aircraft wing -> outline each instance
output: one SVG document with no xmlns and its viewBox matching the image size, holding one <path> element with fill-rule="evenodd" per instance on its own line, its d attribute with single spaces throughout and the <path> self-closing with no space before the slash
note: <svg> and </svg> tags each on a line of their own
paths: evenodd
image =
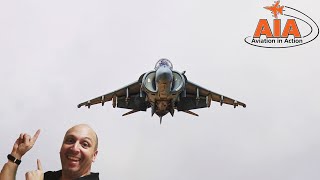
<svg viewBox="0 0 320 180">
<path fill-rule="evenodd" d="M 87 106 L 89 109 L 91 105 L 100 104 L 100 102 L 103 106 L 105 102 L 113 100 L 112 106 L 115 107 L 130 109 L 136 110 L 138 111 L 142 110 L 146 110 L 148 106 L 145 101 L 145 98 L 140 97 L 140 95 L 141 81 L 139 80 L 137 81 L 132 83 L 122 88 L 112 92 L 103 95 L 84 102 L 79 104 L 78 107 L 79 108 L 83 106 Z"/>
<path fill-rule="evenodd" d="M 245 104 L 241 102 L 225 96 L 211 91 L 204 88 L 189 81 L 187 81 L 185 86 L 186 90 L 186 97 L 180 99 L 180 101 L 177 105 L 177 109 L 182 111 L 201 108 L 208 107 L 210 106 L 212 100 L 220 103 L 221 105 L 226 104 L 232 105 L 232 106 L 236 107 L 240 105 L 241 106 L 246 107 L 246 104 Z"/>
</svg>

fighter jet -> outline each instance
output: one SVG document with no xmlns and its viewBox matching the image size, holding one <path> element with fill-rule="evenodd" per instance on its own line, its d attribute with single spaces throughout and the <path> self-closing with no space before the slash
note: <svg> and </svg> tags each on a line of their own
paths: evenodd
<svg viewBox="0 0 320 180">
<path fill-rule="evenodd" d="M 265 9 L 270 10 L 273 14 L 273 15 L 276 19 L 278 18 L 278 14 L 282 14 L 281 15 L 283 14 L 283 10 L 284 6 L 280 6 L 280 4 L 279 6 L 280 0 L 279 0 L 275 2 L 276 3 L 271 6 L 268 6 L 264 7 Z"/>
<path fill-rule="evenodd" d="M 175 110 L 184 112 L 193 115 L 197 116 L 199 115 L 189 110 L 201 108 L 210 107 L 212 101 L 220 102 L 220 105 L 227 104 L 231 105 L 235 107 L 240 106 L 246 107 L 246 104 L 217 93 L 213 92 L 195 84 L 187 79 L 185 75 L 185 71 L 181 73 L 173 70 L 172 63 L 167 59 L 160 59 L 156 64 L 154 70 L 141 75 L 138 80 L 122 88 L 79 104 L 78 109 L 82 106 L 87 106 L 89 109 L 91 105 L 100 104 L 104 105 L 108 101 L 112 101 L 113 107 L 123 108 L 132 110 L 122 115 L 125 116 L 140 111 L 145 111 L 149 108 L 151 108 L 151 115 L 157 114 L 160 118 L 160 125 L 162 121 L 162 117 L 169 113 L 173 116 L 175 111 Z"/>
</svg>

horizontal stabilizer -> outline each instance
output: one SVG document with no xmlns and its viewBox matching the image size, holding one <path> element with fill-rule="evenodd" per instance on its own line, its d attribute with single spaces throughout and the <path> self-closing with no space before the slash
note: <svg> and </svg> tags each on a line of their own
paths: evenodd
<svg viewBox="0 0 320 180">
<path fill-rule="evenodd" d="M 134 110 L 130 111 L 122 115 L 123 116 L 129 115 L 133 113 L 138 112 L 138 110 Z"/>
<path fill-rule="evenodd" d="M 191 111 L 187 110 L 186 110 L 184 111 L 183 112 L 196 116 L 200 116 L 199 115 Z"/>
</svg>

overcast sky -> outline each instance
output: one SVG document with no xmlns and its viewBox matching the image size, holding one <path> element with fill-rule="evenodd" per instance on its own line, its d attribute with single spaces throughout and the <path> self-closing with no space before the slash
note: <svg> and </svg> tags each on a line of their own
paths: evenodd
<svg viewBox="0 0 320 180">
<path fill-rule="evenodd" d="M 125 180 L 175 180 L 179 179 L 190 180 L 202 179 L 231 180 L 283 180 L 320 179 L 320 105 L 320 54 L 320 42 L 319 38 L 309 44 L 293 48 L 283 49 L 267 49 L 250 46 L 244 42 L 244 38 L 253 34 L 259 19 L 273 17 L 262 7 L 271 5 L 274 1 L 197 1 L 193 0 L 177 1 L 122 0 L 112 1 L 59 1 L 26 0 L 28 1 L 0 1 L 0 74 L 1 90 L 0 117 L 1 121 L 0 160 L 1 165 L 7 161 L 6 156 L 11 150 L 13 143 L 22 131 L 33 135 L 38 128 L 42 130 L 39 138 L 34 147 L 23 158 L 17 174 L 17 180 L 24 179 L 25 171 L 36 169 L 36 158 L 41 159 L 44 171 L 61 169 L 59 151 L 65 131 L 75 124 L 88 123 L 96 130 L 99 137 L 99 151 L 97 159 L 92 168 L 92 172 L 100 172 L 100 179 Z M 111 101 L 103 106 L 93 106 L 89 109 L 76 107 L 79 103 L 112 91 L 137 80 L 142 73 L 152 70 L 159 58 L 168 58 L 173 64 L 174 69 L 180 72 L 185 71 L 189 80 L 213 91 L 246 103 L 248 108 L 235 108 L 227 105 L 221 106 L 213 102 L 210 108 L 194 110 L 201 116 L 197 117 L 181 112 L 165 116 L 161 126 L 157 116 L 151 117 L 150 110 L 122 117 L 128 110 L 122 109 L 113 109 Z M 280 1 L 284 5 L 293 7 L 307 14 L 320 24 L 320 2 L 308 0 L 304 1 Z"/>
</svg>

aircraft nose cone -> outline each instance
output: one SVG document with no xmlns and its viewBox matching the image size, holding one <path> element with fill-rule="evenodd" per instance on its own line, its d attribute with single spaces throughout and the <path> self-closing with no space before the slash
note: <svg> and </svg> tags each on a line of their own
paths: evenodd
<svg viewBox="0 0 320 180">
<path fill-rule="evenodd" d="M 165 83 L 172 82 L 173 78 L 172 71 L 167 67 L 159 67 L 157 71 L 156 72 L 156 82 L 161 83 Z"/>
</svg>

